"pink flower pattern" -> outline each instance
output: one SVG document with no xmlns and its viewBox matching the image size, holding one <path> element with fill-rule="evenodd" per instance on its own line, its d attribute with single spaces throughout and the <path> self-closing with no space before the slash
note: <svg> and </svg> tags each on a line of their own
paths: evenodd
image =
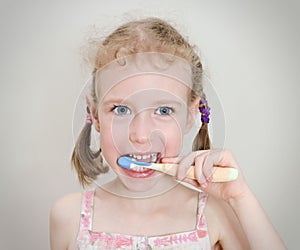
<svg viewBox="0 0 300 250">
<path fill-rule="evenodd" d="M 204 250 L 211 249 L 205 218 L 203 212 L 207 199 L 207 195 L 203 193 L 199 193 L 199 200 L 197 220 L 197 228 L 192 231 L 168 235 L 151 237 L 143 236 L 135 236 L 125 235 L 117 233 L 95 232 L 92 231 L 93 203 L 95 189 L 84 192 L 81 215 L 80 230 L 77 239 L 77 250 L 120 249 L 131 250 L 138 249 L 136 250 L 147 249 L 195 249 L 199 250 L 200 249 Z"/>
</svg>

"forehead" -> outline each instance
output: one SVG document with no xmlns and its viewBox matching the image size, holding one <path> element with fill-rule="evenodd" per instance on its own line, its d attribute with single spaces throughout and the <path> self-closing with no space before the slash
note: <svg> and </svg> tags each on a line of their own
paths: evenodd
<svg viewBox="0 0 300 250">
<path fill-rule="evenodd" d="M 99 103 L 101 103 L 108 93 L 113 91 L 116 92 L 121 90 L 125 92 L 150 89 L 162 90 L 176 94 L 180 94 L 184 87 L 187 89 L 192 87 L 192 70 L 191 66 L 188 62 L 181 58 L 168 54 L 153 52 L 148 52 L 144 53 L 140 53 L 127 56 L 118 59 L 110 63 L 95 73 L 95 87 L 96 93 Z M 121 86 L 125 86 L 126 85 L 123 90 Z M 178 93 L 177 89 L 181 89 Z"/>
<path fill-rule="evenodd" d="M 179 102 L 183 102 L 187 103 L 189 91 L 188 87 L 177 80 L 169 77 L 153 74 L 144 74 L 141 75 L 130 77 L 116 84 L 106 92 L 105 96 L 101 95 L 102 92 L 100 88 L 100 99 L 104 102 L 111 100 L 118 100 L 122 101 L 129 100 L 139 102 L 169 102 L 173 101 Z"/>
</svg>

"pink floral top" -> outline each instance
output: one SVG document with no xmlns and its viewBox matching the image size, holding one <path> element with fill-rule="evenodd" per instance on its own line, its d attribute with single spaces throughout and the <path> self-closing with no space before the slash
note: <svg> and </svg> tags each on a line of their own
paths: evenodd
<svg viewBox="0 0 300 250">
<path fill-rule="evenodd" d="M 118 233 L 94 232 L 92 230 L 93 204 L 95 189 L 86 191 L 83 195 L 80 228 L 76 244 L 76 250 L 93 250 L 104 249 L 102 250 L 111 249 L 140 250 L 145 249 L 149 250 L 160 249 L 171 249 L 176 250 L 180 249 L 197 250 L 204 250 L 211 249 L 207 228 L 203 211 L 207 200 L 207 195 L 203 193 L 199 193 L 199 200 L 197 218 L 197 225 L 194 230 L 190 231 L 167 235 L 146 237 L 148 236 L 138 236 L 126 235 Z"/>
</svg>

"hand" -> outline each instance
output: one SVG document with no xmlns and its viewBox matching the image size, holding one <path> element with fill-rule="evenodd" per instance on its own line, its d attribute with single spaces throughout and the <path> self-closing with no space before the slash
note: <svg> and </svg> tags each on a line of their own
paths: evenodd
<svg viewBox="0 0 300 250">
<path fill-rule="evenodd" d="M 215 197 L 228 201 L 232 199 L 236 200 L 242 198 L 244 194 L 248 191 L 248 188 L 240 169 L 233 155 L 229 150 L 221 149 L 214 149 L 210 150 L 206 150 L 196 151 L 191 153 L 185 157 L 165 158 L 161 159 L 163 163 L 175 163 L 179 164 L 177 175 L 177 179 L 188 183 L 202 190 Z M 239 174 L 237 179 L 233 181 L 228 182 L 216 183 L 211 183 L 212 177 L 213 166 L 230 167 L 238 169 Z M 195 172 L 196 180 L 189 179 L 185 177 L 187 173 L 192 165 L 196 166 L 195 167 Z"/>
</svg>

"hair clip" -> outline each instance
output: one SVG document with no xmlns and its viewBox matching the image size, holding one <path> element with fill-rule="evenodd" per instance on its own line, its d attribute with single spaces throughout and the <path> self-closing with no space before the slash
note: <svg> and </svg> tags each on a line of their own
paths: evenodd
<svg viewBox="0 0 300 250">
<path fill-rule="evenodd" d="M 86 123 L 88 124 L 92 124 L 92 118 L 90 114 L 86 114 Z"/>
<path fill-rule="evenodd" d="M 87 107 L 86 122 L 88 124 L 92 124 L 93 123 L 92 118 L 91 114 L 90 116 L 90 111 L 88 107 Z"/>
<path fill-rule="evenodd" d="M 207 100 L 205 99 L 201 99 L 199 103 L 199 111 L 201 114 L 201 121 L 207 123 L 209 123 L 210 119 L 209 118 L 210 112 L 210 108 L 207 103 Z"/>
</svg>

